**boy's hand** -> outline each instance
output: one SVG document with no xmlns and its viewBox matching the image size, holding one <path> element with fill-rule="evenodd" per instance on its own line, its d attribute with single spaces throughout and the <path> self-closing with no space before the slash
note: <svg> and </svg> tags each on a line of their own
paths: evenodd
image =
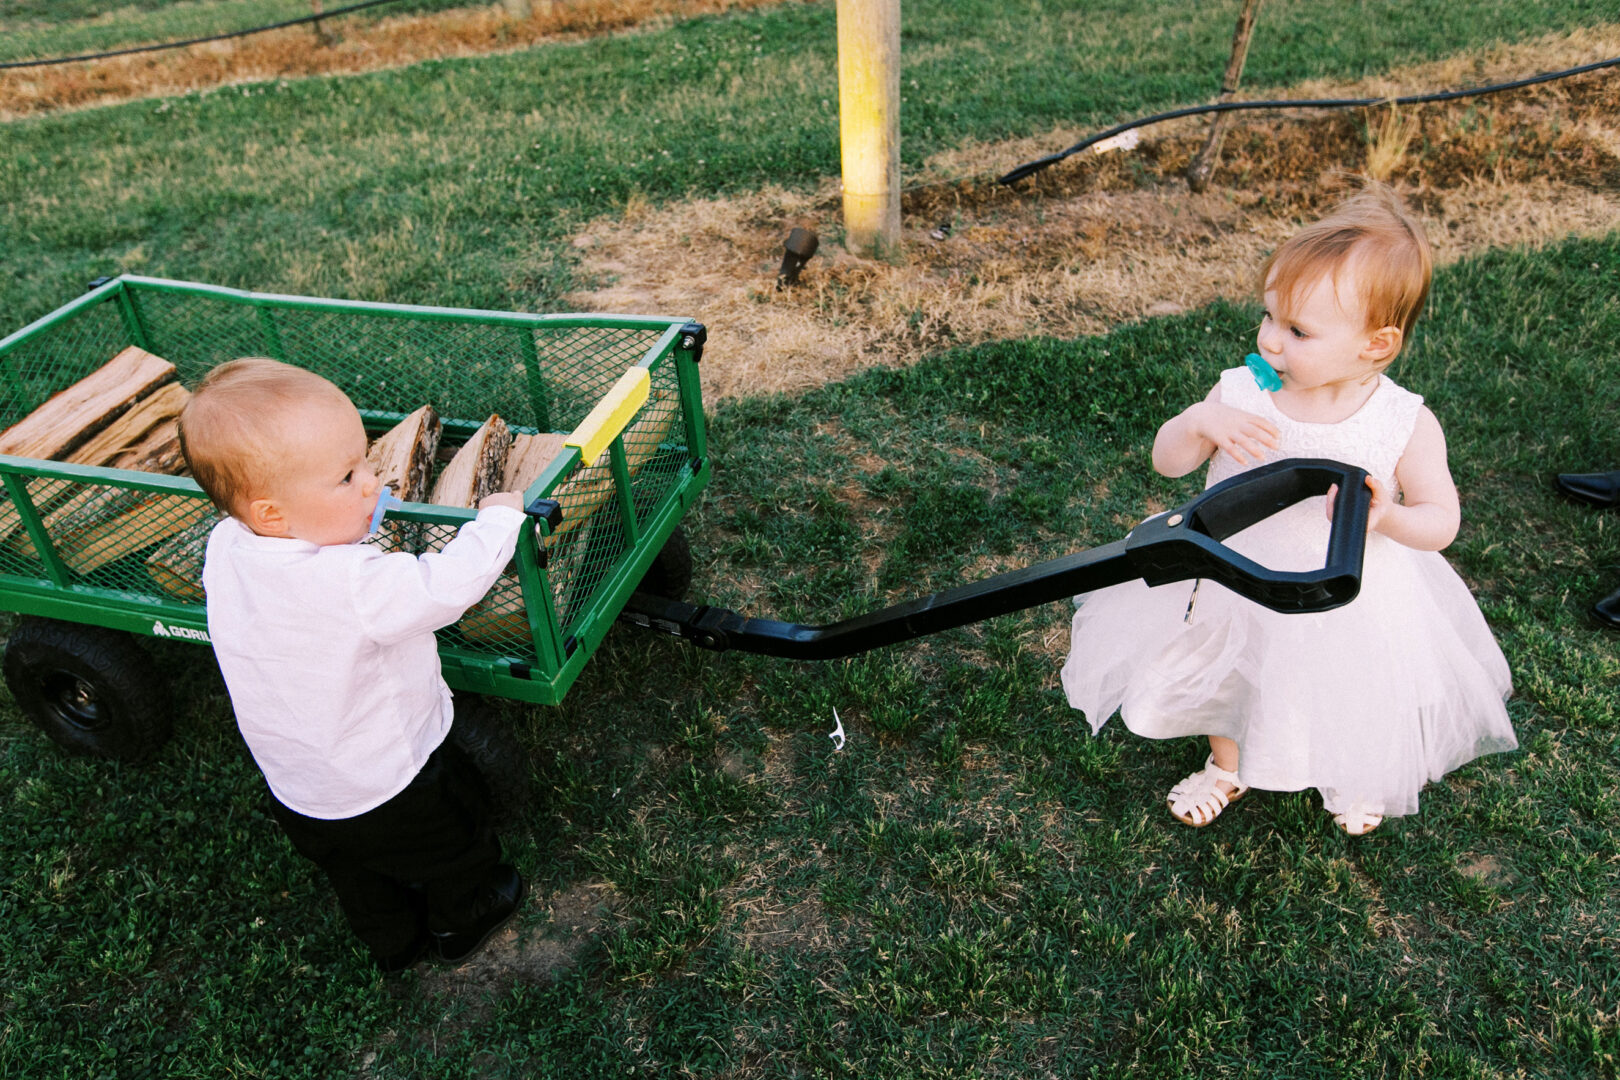
<svg viewBox="0 0 1620 1080">
<path fill-rule="evenodd" d="M 1206 400 L 1191 407 L 1188 412 L 1193 414 L 1193 431 L 1200 437 L 1231 456 L 1240 464 L 1249 465 L 1251 458 L 1257 462 L 1263 457 L 1265 449 L 1277 449 L 1280 445 L 1280 433 L 1272 423 L 1258 415 L 1217 402 Z"/>
<path fill-rule="evenodd" d="M 523 510 L 522 497 L 516 492 L 496 492 L 488 495 L 479 501 L 478 508 L 480 510 L 494 506 L 503 506 L 518 510 Z"/>
</svg>

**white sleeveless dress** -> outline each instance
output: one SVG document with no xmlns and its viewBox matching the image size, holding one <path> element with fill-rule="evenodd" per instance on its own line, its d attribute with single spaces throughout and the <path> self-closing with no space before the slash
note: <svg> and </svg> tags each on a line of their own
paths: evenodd
<svg viewBox="0 0 1620 1080">
<path fill-rule="evenodd" d="M 1330 813 L 1356 808 L 1390 817 L 1414 813 L 1422 786 L 1480 755 L 1518 746 L 1503 701 L 1512 692 L 1508 666 L 1467 587 L 1439 553 L 1414 550 L 1376 533 L 1368 537 L 1360 594 L 1347 606 L 1317 614 L 1282 614 L 1264 608 L 1209 580 L 1202 581 L 1190 619 L 1185 618 L 1193 582 L 1150 588 L 1138 580 L 1077 597 L 1070 652 L 1060 677 L 1070 704 L 1083 712 L 1095 733 L 1118 708 L 1129 730 L 1150 738 L 1222 735 L 1240 744 L 1240 776 L 1254 788 L 1283 791 L 1318 788 Z M 1359 412 L 1336 424 L 1290 420 L 1244 368 L 1233 368 L 1220 379 L 1220 401 L 1268 419 L 1281 432 L 1280 449 L 1266 453 L 1265 462 L 1292 457 L 1329 458 L 1360 467 L 1396 492 L 1395 467 L 1412 434 L 1422 399 L 1383 376 Z M 1324 498 L 1314 496 L 1228 539 L 1228 546 L 1274 570 L 1303 570 L 1323 566 L 1329 529 Z M 1218 450 L 1210 461 L 1206 487 L 1250 469 Z"/>
</svg>

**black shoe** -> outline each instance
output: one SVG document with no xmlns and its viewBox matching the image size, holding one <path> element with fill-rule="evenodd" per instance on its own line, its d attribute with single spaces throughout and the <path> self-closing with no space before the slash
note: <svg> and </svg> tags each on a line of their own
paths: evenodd
<svg viewBox="0 0 1620 1080">
<path fill-rule="evenodd" d="M 461 932 L 435 932 L 431 935 L 441 960 L 450 963 L 460 963 L 479 950 L 515 913 L 526 894 L 526 884 L 513 867 L 503 862 L 492 871 L 492 880 L 487 886 L 487 906 L 484 912 L 470 928 Z"/>
<path fill-rule="evenodd" d="M 1555 485 L 1559 492 L 1573 500 L 1604 509 L 1620 508 L 1620 471 L 1585 474 L 1557 474 Z"/>
<path fill-rule="evenodd" d="M 1589 611 L 1592 618 L 1600 625 L 1607 629 L 1620 631 L 1620 589 L 1617 590 L 1597 602 Z"/>
<path fill-rule="evenodd" d="M 424 933 L 407 948 L 389 956 L 380 956 L 373 954 L 374 961 L 381 974 L 390 975 L 401 973 L 422 959 L 430 944 L 430 936 Z"/>
</svg>

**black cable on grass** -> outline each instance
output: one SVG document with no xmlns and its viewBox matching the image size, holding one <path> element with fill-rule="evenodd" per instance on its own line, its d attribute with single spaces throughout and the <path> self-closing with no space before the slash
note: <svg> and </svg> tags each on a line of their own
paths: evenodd
<svg viewBox="0 0 1620 1080">
<path fill-rule="evenodd" d="M 1088 138 L 1063 151 L 1020 165 L 999 178 L 998 184 L 1010 185 L 1109 138 L 1130 130 L 1171 119 L 1209 113 L 1270 109 L 1339 108 L 1432 103 L 1495 93 L 1560 79 L 1604 68 L 1620 65 L 1620 56 L 1564 70 L 1541 74 L 1509 82 L 1473 88 L 1391 98 L 1243 101 L 1229 101 L 1168 111 L 1118 125 Z"/>
<path fill-rule="evenodd" d="M 179 48 L 242 37 L 279 29 L 316 22 L 368 8 L 403 1 L 399 0 L 363 0 L 348 6 L 276 23 L 179 41 L 139 46 L 97 53 L 35 60 L 0 62 L 0 70 L 48 66 Z"/>
</svg>

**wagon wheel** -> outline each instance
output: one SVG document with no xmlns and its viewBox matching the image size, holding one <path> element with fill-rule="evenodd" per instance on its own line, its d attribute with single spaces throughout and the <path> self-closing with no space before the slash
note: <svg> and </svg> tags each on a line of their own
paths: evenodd
<svg viewBox="0 0 1620 1080">
<path fill-rule="evenodd" d="M 683 528 L 677 525 L 658 553 L 638 586 L 639 591 L 667 599 L 684 600 L 689 591 L 693 575 L 693 558 L 688 538 Z"/>
<path fill-rule="evenodd" d="M 154 670 L 149 654 L 127 632 L 36 617 L 23 617 L 6 643 L 3 667 L 5 681 L 21 711 L 57 743 L 72 752 L 131 762 L 151 757 L 167 740 L 171 732 L 170 696 L 164 678 Z"/>
<path fill-rule="evenodd" d="M 534 802 L 534 789 L 527 756 L 519 742 L 507 728 L 493 702 L 475 693 L 456 694 L 455 715 L 448 738 L 475 766 L 485 782 L 491 802 L 491 820 L 498 829 L 519 826 Z"/>
</svg>

